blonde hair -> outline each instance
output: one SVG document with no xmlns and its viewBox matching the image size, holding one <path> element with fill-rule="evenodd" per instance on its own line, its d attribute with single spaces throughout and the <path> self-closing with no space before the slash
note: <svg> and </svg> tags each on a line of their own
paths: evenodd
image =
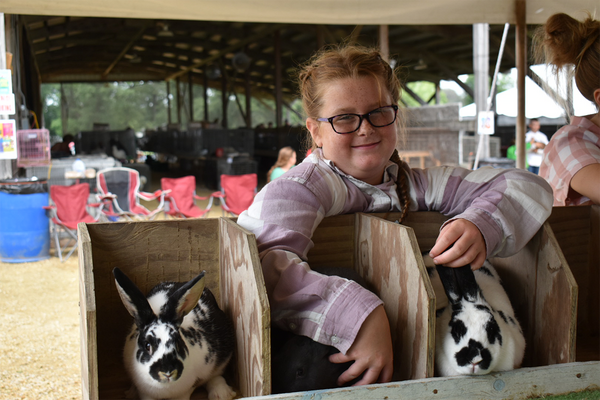
<svg viewBox="0 0 600 400">
<path fill-rule="evenodd" d="M 588 11 L 585 21 L 579 21 L 566 14 L 562 13 L 552 15 L 545 24 L 537 30 L 534 36 L 534 53 L 536 61 L 552 65 L 557 81 L 560 81 L 560 72 L 566 72 L 565 76 L 570 80 L 574 77 L 577 86 L 582 95 L 590 101 L 595 103 L 594 96 L 594 91 L 600 88 L 600 21 L 595 20 Z M 596 104 L 596 108 L 600 108 L 600 104 Z"/>
<path fill-rule="evenodd" d="M 280 168 L 286 166 L 289 161 L 295 152 L 294 148 L 287 146 L 280 149 L 278 154 L 278 158 L 276 162 L 267 173 L 267 182 L 270 182 L 271 178 L 271 175 L 275 168 Z"/>
<path fill-rule="evenodd" d="M 377 81 L 380 92 L 385 88 L 391 97 L 393 104 L 399 105 L 401 94 L 401 84 L 396 71 L 383 59 L 379 50 L 356 45 L 341 44 L 337 46 L 326 48 L 318 52 L 301 67 L 298 78 L 299 89 L 303 107 L 307 117 L 314 118 L 321 117 L 319 114 L 323 106 L 323 94 L 327 84 L 335 80 L 345 78 L 372 77 Z M 396 188 L 402 212 L 400 222 L 406 215 L 410 201 L 408 185 L 397 149 L 390 159 L 399 166 L 398 177 Z M 397 142 L 403 142 L 405 135 L 403 110 L 399 107 L 399 114 L 396 120 L 398 135 Z M 309 133 L 306 135 L 306 147 L 312 151 L 317 147 Z M 384 97 L 382 92 L 379 97 Z"/>
</svg>

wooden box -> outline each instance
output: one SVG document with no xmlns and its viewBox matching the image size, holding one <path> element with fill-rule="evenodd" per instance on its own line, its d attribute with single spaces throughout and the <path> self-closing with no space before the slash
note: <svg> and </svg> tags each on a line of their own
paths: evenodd
<svg viewBox="0 0 600 400">
<path fill-rule="evenodd" d="M 243 231 L 230 219 L 192 219 L 143 222 L 79 224 L 79 243 L 82 387 L 84 399 L 125 399 L 130 382 L 122 363 L 122 349 L 126 333 L 133 321 L 118 298 L 112 273 L 114 266 L 122 269 L 145 293 L 156 284 L 164 280 L 187 281 L 203 270 L 207 270 L 206 281 L 221 306 L 230 316 L 236 329 L 237 347 L 234 361 L 225 378 L 242 397 L 270 394 L 270 316 L 254 236 Z M 206 398 L 204 388 L 194 391 L 193 399 Z"/>
<path fill-rule="evenodd" d="M 438 213 L 412 213 L 402 225 L 394 223 L 399 214 L 353 214 L 326 218 L 316 230 L 313 239 L 315 245 L 308 255 L 311 266 L 341 266 L 355 269 L 373 285 L 384 302 L 392 330 L 395 364 L 394 381 L 390 383 L 319 391 L 318 398 L 336 399 L 427 398 L 455 398 L 460 397 L 515 398 L 580 390 L 599 384 L 600 362 L 574 363 L 577 286 L 549 225 L 544 225 L 528 245 L 513 257 L 491 260 L 509 287 L 509 294 L 526 335 L 527 344 L 525 369 L 474 377 L 434 378 L 435 297 L 420 253 L 432 247 L 445 218 Z M 121 348 L 125 332 L 131 320 L 118 298 L 111 272 L 113 266 L 120 266 L 144 291 L 163 279 L 187 280 L 202 270 L 207 270 L 207 282 L 222 306 L 235 322 L 237 340 L 236 359 L 227 378 L 242 398 L 253 396 L 268 399 L 310 399 L 318 392 L 270 395 L 270 313 L 254 236 L 229 219 L 209 219 L 80 225 L 80 240 L 82 359 L 84 399 L 123 399 L 129 383 L 121 362 Z M 204 398 L 205 392 L 197 391 L 192 398 Z"/>
<path fill-rule="evenodd" d="M 600 205 L 582 206 L 555 207 L 548 221 L 579 287 L 579 297 L 577 313 L 577 361 L 583 361 L 600 360 Z"/>
</svg>

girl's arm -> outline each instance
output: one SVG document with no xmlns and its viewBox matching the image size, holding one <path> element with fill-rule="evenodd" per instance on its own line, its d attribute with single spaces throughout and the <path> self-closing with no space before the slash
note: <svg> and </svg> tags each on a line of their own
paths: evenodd
<svg viewBox="0 0 600 400">
<path fill-rule="evenodd" d="M 595 204 L 600 204 L 600 163 L 594 163 L 586 166 L 580 169 L 572 178 L 570 184 L 571 188 L 580 194 L 590 199 Z"/>
<path fill-rule="evenodd" d="M 415 209 L 438 211 L 453 218 L 444 224 L 431 254 L 436 262 L 456 266 L 472 263 L 474 267 L 479 267 L 484 259 L 495 256 L 509 256 L 519 251 L 536 233 L 550 214 L 552 205 L 552 191 L 547 182 L 541 177 L 519 169 L 504 169 L 484 168 L 473 171 L 461 168 L 437 167 L 425 170 L 404 168 L 409 175 L 412 183 L 411 195 Z"/>
</svg>

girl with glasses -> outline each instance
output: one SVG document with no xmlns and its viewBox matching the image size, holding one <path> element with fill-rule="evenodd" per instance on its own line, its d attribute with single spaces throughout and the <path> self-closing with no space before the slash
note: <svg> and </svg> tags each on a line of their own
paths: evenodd
<svg viewBox="0 0 600 400">
<path fill-rule="evenodd" d="M 478 269 L 487 257 L 513 255 L 528 242 L 551 213 L 552 195 L 549 185 L 542 179 L 525 171 L 486 168 L 474 171 L 452 167 L 412 169 L 399 158 L 396 147 L 404 133 L 401 111 L 398 107 L 400 96 L 400 83 L 395 73 L 378 51 L 353 45 L 321 51 L 303 66 L 299 75 L 299 83 L 312 152 L 303 162 L 267 185 L 259 192 L 250 208 L 239 216 L 238 223 L 256 235 L 272 316 L 272 322 L 282 328 L 337 348 L 341 351 L 329 359 L 336 363 L 355 361 L 337 380 L 342 385 L 364 374 L 357 385 L 390 381 L 392 377 L 392 347 L 389 323 L 380 299 L 357 284 L 339 277 L 322 275 L 310 270 L 307 258 L 313 232 L 324 217 L 345 213 L 401 211 L 403 219 L 408 211 L 434 210 L 453 217 L 442 228 L 436 243 L 430 253 L 436 263 L 454 267 L 470 264 Z"/>
</svg>

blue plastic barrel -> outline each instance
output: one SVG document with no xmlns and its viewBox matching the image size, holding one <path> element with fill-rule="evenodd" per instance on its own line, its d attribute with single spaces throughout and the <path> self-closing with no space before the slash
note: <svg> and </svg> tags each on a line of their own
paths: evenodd
<svg viewBox="0 0 600 400">
<path fill-rule="evenodd" d="M 46 181 L 28 179 L 26 180 L 13 179 L 0 181 L 0 261 L 16 263 L 37 261 L 49 258 L 50 239 L 48 218 L 43 207 L 48 205 L 48 193 Z"/>
</svg>

